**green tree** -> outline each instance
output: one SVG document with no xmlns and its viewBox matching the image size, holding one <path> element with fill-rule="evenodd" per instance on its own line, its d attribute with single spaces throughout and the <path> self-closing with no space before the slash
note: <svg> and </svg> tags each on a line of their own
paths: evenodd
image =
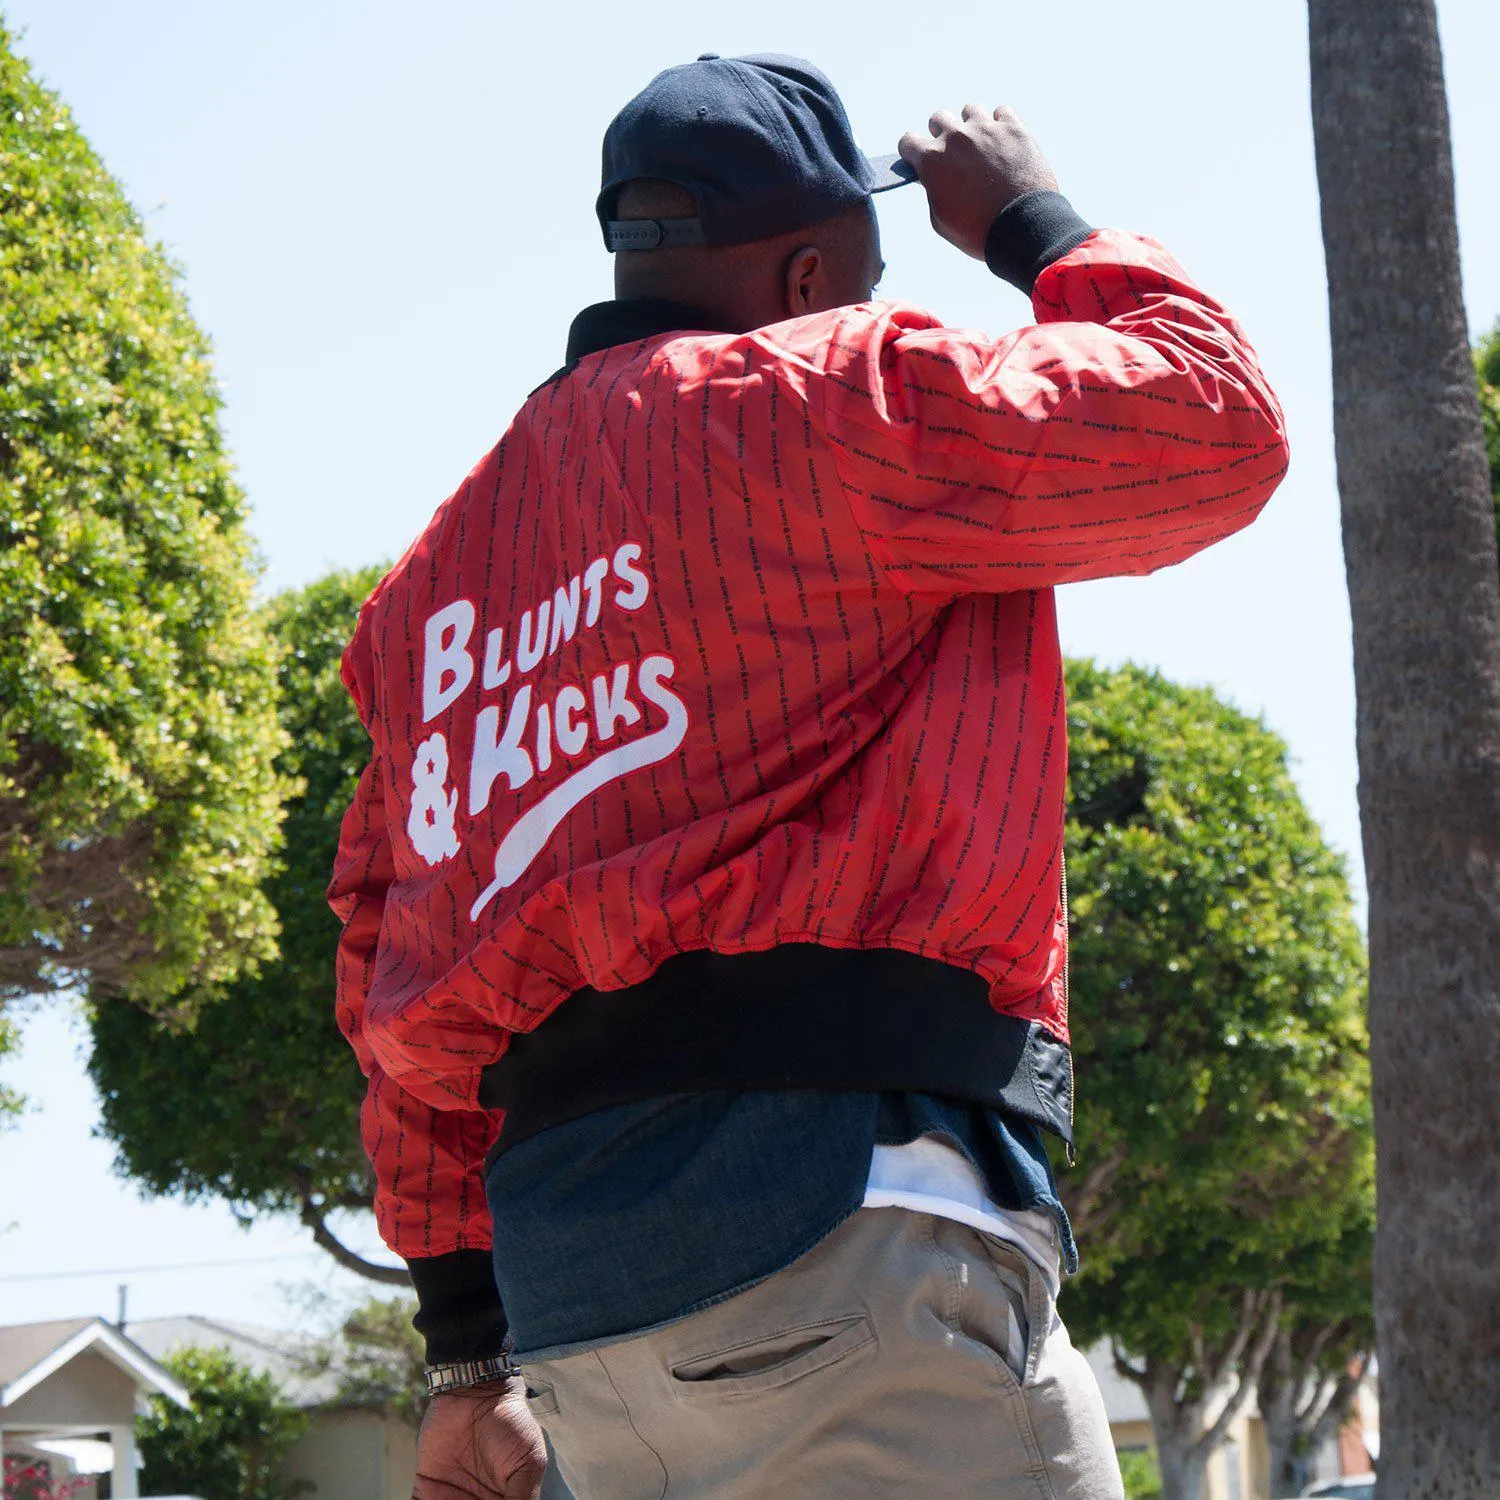
<svg viewBox="0 0 1500 1500">
<path fill-rule="evenodd" d="M 307 1426 L 307 1417 L 283 1400 L 273 1378 L 237 1363 L 225 1348 L 188 1347 L 169 1354 L 162 1363 L 187 1387 L 194 1405 L 187 1412 L 161 1397 L 152 1397 L 149 1414 L 137 1419 L 137 1438 L 144 1465 L 142 1480 L 145 1493 L 190 1493 L 208 1500 L 290 1500 L 298 1491 L 280 1478 L 282 1459 Z"/>
<path fill-rule="evenodd" d="M 252 604 L 254 573 L 241 496 L 224 451 L 206 341 L 192 321 L 173 266 L 145 240 L 140 222 L 57 98 L 36 82 L 0 24 L 0 998 L 84 982 L 98 995 L 129 987 L 140 1001 L 159 1004 L 190 981 L 209 987 L 274 951 L 274 919 L 260 887 L 276 832 L 280 798 L 271 762 L 278 744 L 272 650 Z"/>
<path fill-rule="evenodd" d="M 1208 1460 L 1252 1395 L 1288 1307 L 1303 1292 L 1293 1269 L 1368 1212 L 1369 1148 L 1362 949 L 1342 861 L 1326 844 L 1291 781 L 1284 742 L 1204 689 L 1182 687 L 1134 666 L 1111 672 L 1077 661 L 1069 665 L 1071 974 L 1080 1100 L 1078 1170 L 1064 1177 L 1064 1193 L 1086 1246 L 1084 1273 L 1066 1292 L 1064 1311 L 1082 1342 L 1112 1338 L 1121 1375 L 1140 1384 L 1152 1416 L 1166 1500 L 1198 1494 Z"/>
<path fill-rule="evenodd" d="M 1149 1450 L 1139 1449 L 1124 1449 L 1117 1454 L 1127 1500 L 1158 1500 L 1161 1495 L 1161 1478 L 1155 1454 Z"/>
<path fill-rule="evenodd" d="M 368 740 L 339 677 L 339 657 L 354 628 L 360 604 L 381 576 L 381 568 L 334 573 L 306 588 L 281 594 L 267 607 L 271 632 L 281 645 L 280 700 L 286 735 L 277 770 L 294 791 L 286 804 L 285 849 L 266 889 L 282 924 L 281 956 L 254 976 L 233 982 L 210 1007 L 187 1006 L 191 1021 L 165 1023 L 128 1004 L 99 1006 L 92 1011 L 93 1048 L 89 1069 L 100 1095 L 103 1133 L 116 1145 L 120 1169 L 156 1193 L 225 1200 L 240 1213 L 295 1213 L 342 1265 L 378 1280 L 406 1284 L 405 1270 L 374 1265 L 342 1245 L 328 1225 L 329 1213 L 369 1207 L 373 1185 L 357 1127 L 363 1085 L 357 1064 L 335 1023 L 333 956 L 339 929 L 323 895 L 336 850 L 339 825 L 368 752 Z"/>
<path fill-rule="evenodd" d="M 1258 1382 L 1257 1404 L 1266 1427 L 1272 1495 L 1299 1495 L 1313 1477 L 1312 1459 L 1320 1443 L 1334 1436 L 1348 1415 L 1374 1345 L 1371 1275 L 1374 1223 L 1372 1194 L 1365 1198 L 1366 1214 L 1354 1215 L 1343 1238 L 1306 1247 L 1286 1268 L 1289 1300 Z"/>
<path fill-rule="evenodd" d="M 10 1122 L 10 1118 L 19 1114 L 24 1104 L 24 1096 L 0 1082 L 0 1127 Z M 0 1061 L 19 1050 L 19 1029 L 12 1019 L 0 1013 Z M 0 1234 L 5 1226 L 0 1224 Z"/>
<path fill-rule="evenodd" d="M 1497 549 L 1500 550 L 1500 319 L 1480 340 L 1473 351 L 1479 390 L 1482 422 L 1494 509 Z"/>
<path fill-rule="evenodd" d="M 375 1298 L 358 1305 L 345 1317 L 336 1334 L 318 1348 L 306 1363 L 309 1376 L 333 1375 L 336 1383 L 332 1405 L 377 1409 L 396 1413 L 413 1426 L 418 1426 L 427 1404 L 425 1381 L 425 1344 L 412 1323 L 417 1303 L 412 1297 Z"/>
<path fill-rule="evenodd" d="M 1328 847 L 1290 777 L 1284 741 L 1204 688 L 1184 687 L 1135 665 L 1112 671 L 1078 660 L 1068 664 L 1070 978 L 1080 1096 L 1079 1171 L 1068 1175 L 1069 1206 L 1101 1266 L 1144 1225 L 1173 1230 L 1199 1222 L 1203 1202 L 1223 1202 L 1236 1214 L 1261 1208 L 1259 1179 L 1246 1176 L 1254 1164 L 1314 1162 L 1322 1136 L 1342 1153 L 1346 1130 L 1362 1128 L 1365 1116 L 1364 956 L 1342 857 Z"/>
<path fill-rule="evenodd" d="M 1273 1495 L 1297 1494 L 1307 1481 L 1313 1449 L 1346 1416 L 1358 1382 L 1349 1363 L 1362 1367 L 1371 1343 L 1369 1272 L 1370 1208 L 1371 1155 L 1366 1137 L 1363 1168 L 1345 1188 L 1343 1203 L 1321 1191 L 1310 1193 L 1277 1204 L 1274 1190 L 1255 1224 L 1240 1227 L 1207 1205 L 1198 1232 L 1143 1246 L 1101 1278 L 1088 1272 L 1066 1295 L 1065 1313 L 1082 1340 L 1108 1334 L 1117 1374 L 1140 1387 L 1154 1426 L 1164 1500 L 1187 1500 L 1202 1493 L 1209 1459 L 1254 1397 L 1267 1428 Z"/>
</svg>

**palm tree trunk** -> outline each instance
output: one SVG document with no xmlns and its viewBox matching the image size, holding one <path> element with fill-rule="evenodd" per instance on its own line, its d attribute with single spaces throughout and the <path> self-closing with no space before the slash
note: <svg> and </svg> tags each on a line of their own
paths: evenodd
<svg viewBox="0 0 1500 1500">
<path fill-rule="evenodd" d="M 1353 627 L 1362 831 L 1370 895 L 1370 1023 L 1377 1144 L 1376 1326 L 1381 1392 L 1381 1500 L 1459 1500 L 1500 1494 L 1500 968 L 1500 590 L 1489 488 L 1460 284 L 1449 130 L 1434 0 L 1309 0 L 1313 121 L 1329 286 L 1336 448 Z"/>
</svg>

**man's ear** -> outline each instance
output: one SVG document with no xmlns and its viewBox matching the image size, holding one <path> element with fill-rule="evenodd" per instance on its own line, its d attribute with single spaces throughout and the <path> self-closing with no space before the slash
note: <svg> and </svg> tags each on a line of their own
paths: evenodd
<svg viewBox="0 0 1500 1500">
<path fill-rule="evenodd" d="M 822 294 L 827 275 L 822 251 L 817 246 L 807 245 L 794 250 L 787 263 L 784 281 L 784 296 L 787 317 L 797 317 L 822 310 Z"/>
</svg>

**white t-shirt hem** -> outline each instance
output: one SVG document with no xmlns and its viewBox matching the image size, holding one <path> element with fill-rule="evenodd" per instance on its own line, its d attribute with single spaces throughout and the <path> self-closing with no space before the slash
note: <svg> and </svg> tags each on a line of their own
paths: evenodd
<svg viewBox="0 0 1500 1500">
<path fill-rule="evenodd" d="M 938 1136 L 928 1135 L 902 1146 L 875 1146 L 862 1207 L 869 1208 L 898 1207 L 959 1222 L 1013 1246 L 1042 1271 L 1054 1300 L 1060 1288 L 1060 1254 L 1056 1225 L 1051 1214 L 1043 1210 L 1008 1210 L 990 1200 L 982 1177 L 960 1151 Z"/>
</svg>

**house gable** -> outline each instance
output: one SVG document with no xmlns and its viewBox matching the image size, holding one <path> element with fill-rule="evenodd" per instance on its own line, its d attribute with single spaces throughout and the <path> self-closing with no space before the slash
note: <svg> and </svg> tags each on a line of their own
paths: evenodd
<svg viewBox="0 0 1500 1500">
<path fill-rule="evenodd" d="M 100 1428 L 130 1424 L 135 1419 L 138 1379 L 92 1348 L 73 1357 L 0 1409 L 0 1418 L 6 1426 L 35 1428 L 71 1426 L 84 1419 Z"/>
<path fill-rule="evenodd" d="M 30 1420 L 37 1406 L 53 1404 L 59 1397 L 46 1393 L 51 1386 L 59 1392 L 71 1388 L 81 1395 L 86 1391 L 107 1400 L 117 1395 L 122 1383 L 130 1392 L 130 1413 L 150 1394 L 161 1394 L 185 1409 L 192 1405 L 188 1391 L 171 1373 L 115 1328 L 97 1318 L 81 1323 L 0 1326 L 0 1367 L 6 1382 L 0 1389 L 0 1422 L 7 1425 Z M 67 1374 L 73 1365 L 80 1365 L 78 1372 Z M 111 1381 L 104 1371 L 109 1371 L 119 1379 Z"/>
</svg>

